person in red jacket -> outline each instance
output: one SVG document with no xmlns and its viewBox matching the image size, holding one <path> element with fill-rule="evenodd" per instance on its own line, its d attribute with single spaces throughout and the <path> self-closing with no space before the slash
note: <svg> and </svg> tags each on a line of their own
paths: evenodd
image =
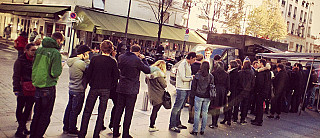
<svg viewBox="0 0 320 138">
<path fill-rule="evenodd" d="M 24 49 L 28 42 L 28 37 L 26 32 L 25 31 L 21 32 L 21 33 L 18 38 L 14 41 L 14 46 L 16 50 L 17 48 L 18 52 L 18 57 L 24 53 Z"/>
</svg>

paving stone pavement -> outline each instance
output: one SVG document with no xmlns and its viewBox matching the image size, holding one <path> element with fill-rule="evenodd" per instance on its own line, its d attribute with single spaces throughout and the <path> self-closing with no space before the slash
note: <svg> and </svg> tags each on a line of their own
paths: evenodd
<svg viewBox="0 0 320 138">
<path fill-rule="evenodd" d="M 230 127 L 226 125 L 219 125 L 219 127 L 215 129 L 206 128 L 204 135 L 199 137 L 217 137 L 221 138 L 228 137 L 264 137 L 268 138 L 289 137 L 309 137 L 316 138 L 320 137 L 320 114 L 310 111 L 302 112 L 302 115 L 283 113 L 280 120 L 267 119 L 265 114 L 264 117 L 264 122 L 262 127 L 253 126 L 250 124 L 244 125 L 240 125 L 236 123 L 232 123 Z M 187 126 L 188 130 L 181 130 L 181 133 L 176 133 L 168 131 L 168 127 L 171 110 L 167 110 L 163 108 L 160 109 L 156 123 L 156 127 L 160 130 L 156 132 L 148 132 L 149 120 L 151 112 L 151 105 L 148 106 L 148 111 L 142 111 L 143 100 L 144 96 L 143 92 L 147 91 L 147 87 L 144 81 L 144 74 L 141 74 L 141 84 L 140 93 L 137 100 L 131 126 L 130 133 L 133 137 L 140 138 L 162 138 L 166 137 L 173 138 L 189 138 L 196 137 L 189 134 L 192 129 L 192 124 L 187 124 L 188 116 L 188 112 L 187 108 L 183 108 L 181 119 L 183 124 Z M 14 61 L 17 56 L 17 52 L 4 49 L 8 46 L 3 44 L 0 39 L 0 138 L 13 137 L 17 126 L 15 115 L 16 98 L 12 92 L 12 69 Z M 62 133 L 62 129 L 63 125 L 62 121 L 64 113 L 68 100 L 68 68 L 64 66 L 62 74 L 58 82 L 57 89 L 57 95 L 53 112 L 51 118 L 51 122 L 46 132 L 45 137 L 54 138 L 68 138 L 69 136 Z M 90 120 L 87 137 L 92 137 L 96 118 L 98 113 L 97 109 L 98 101 L 97 103 Z M 113 105 L 111 100 L 109 100 L 107 107 L 105 123 L 106 127 L 109 123 L 111 109 Z M 108 129 L 100 133 L 100 137 L 112 137 L 112 132 Z M 168 91 L 173 95 L 172 99 L 174 103 L 174 97 L 175 90 L 172 85 L 169 85 Z M 78 129 L 82 116 L 82 111 L 78 119 Z M 252 115 L 248 115 L 247 121 L 249 122 L 253 117 Z M 209 114 L 208 123 L 211 123 L 211 117 Z M 223 117 L 221 114 L 219 121 L 221 121 Z M 27 125 L 29 127 L 30 123 L 29 121 Z M 88 88 L 86 93 L 88 93 Z"/>
</svg>

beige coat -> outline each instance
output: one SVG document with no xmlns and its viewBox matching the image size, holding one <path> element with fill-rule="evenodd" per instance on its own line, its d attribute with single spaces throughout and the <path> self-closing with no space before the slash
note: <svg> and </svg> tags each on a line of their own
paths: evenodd
<svg viewBox="0 0 320 138">
<path fill-rule="evenodd" d="M 148 94 L 150 101 L 153 106 L 157 105 L 162 104 L 163 100 L 163 97 L 165 89 L 167 86 L 165 78 L 165 74 L 161 71 L 157 71 L 153 73 L 146 76 L 146 80 L 145 80 L 148 86 Z"/>
<path fill-rule="evenodd" d="M 191 90 L 191 81 L 193 80 L 191 68 L 190 64 L 188 63 L 186 59 L 184 59 L 179 65 L 178 67 L 176 79 L 176 89 L 181 90 Z"/>
</svg>

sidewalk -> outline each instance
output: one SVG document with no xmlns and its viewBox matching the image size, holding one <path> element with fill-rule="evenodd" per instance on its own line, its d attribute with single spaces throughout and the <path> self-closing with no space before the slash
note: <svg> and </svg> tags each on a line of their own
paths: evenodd
<svg viewBox="0 0 320 138">
<path fill-rule="evenodd" d="M 264 117 L 264 122 L 262 127 L 254 126 L 250 124 L 244 125 L 240 125 L 236 123 L 232 123 L 230 127 L 226 125 L 219 125 L 219 127 L 214 129 L 207 127 L 203 136 L 199 135 L 197 137 L 219 137 L 223 138 L 228 137 L 290 137 L 312 137 L 316 138 L 320 136 L 320 114 L 308 110 L 308 111 L 302 113 L 302 115 L 283 113 L 280 120 L 267 119 L 265 114 Z M 143 97 L 143 92 L 147 91 L 147 87 L 144 81 L 144 76 L 142 73 L 140 81 L 141 82 L 140 93 L 137 100 L 131 126 L 130 133 L 133 137 L 138 138 L 192 138 L 193 136 L 188 133 L 192 130 L 192 125 L 187 123 L 188 117 L 188 112 L 187 108 L 182 109 L 181 122 L 189 128 L 186 130 L 181 130 L 181 133 L 176 133 L 168 131 L 168 127 L 171 110 L 167 110 L 163 108 L 160 109 L 155 126 L 161 131 L 155 132 L 148 132 L 149 120 L 151 112 L 151 107 L 149 103 L 148 111 L 142 111 Z M 0 55 L 7 54 L 5 58 L 0 58 L 0 108 L 0 138 L 13 137 L 17 127 L 17 124 L 15 116 L 16 98 L 12 92 L 12 69 L 14 61 L 16 58 L 16 53 L 8 53 L 10 52 L 0 50 Z M 69 75 L 68 68 L 65 66 L 58 82 L 57 89 L 57 95 L 53 112 L 51 118 L 51 122 L 46 132 L 45 137 L 54 138 L 67 138 L 68 136 L 62 133 L 63 122 L 62 122 L 64 113 L 68 100 L 68 91 Z M 94 127 L 97 116 L 98 102 L 97 102 L 90 121 L 87 137 L 92 138 Z M 113 105 L 111 100 L 109 100 L 106 113 L 105 126 L 108 126 L 110 117 L 111 110 Z M 101 132 L 100 137 L 112 137 L 112 132 L 108 129 Z M 168 90 L 173 96 L 175 92 L 174 87 L 168 83 Z M 82 111 L 78 118 L 78 128 L 80 127 L 80 123 L 82 116 Z M 252 115 L 248 115 L 247 121 L 249 122 L 254 117 Z M 211 123 L 211 116 L 209 114 L 208 125 Z M 223 120 L 223 115 L 220 115 L 219 121 Z M 176 97 L 172 96 L 173 104 Z M 26 126 L 30 127 L 30 121 Z M 88 94 L 88 88 L 86 94 Z"/>
</svg>

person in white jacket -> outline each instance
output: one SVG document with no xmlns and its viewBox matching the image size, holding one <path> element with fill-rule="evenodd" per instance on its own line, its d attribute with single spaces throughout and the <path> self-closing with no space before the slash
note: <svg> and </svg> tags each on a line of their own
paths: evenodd
<svg viewBox="0 0 320 138">
<path fill-rule="evenodd" d="M 193 64 L 195 62 L 196 58 L 196 53 L 194 52 L 189 52 L 186 59 L 183 60 L 178 67 L 176 81 L 176 86 L 177 96 L 173 107 L 171 113 L 169 128 L 169 130 L 175 132 L 180 133 L 180 130 L 178 129 L 187 129 L 187 127 L 181 124 L 180 118 L 182 106 L 184 105 L 189 92 L 191 89 L 191 83 L 193 79 L 193 77 L 191 74 L 191 64 Z"/>
</svg>

